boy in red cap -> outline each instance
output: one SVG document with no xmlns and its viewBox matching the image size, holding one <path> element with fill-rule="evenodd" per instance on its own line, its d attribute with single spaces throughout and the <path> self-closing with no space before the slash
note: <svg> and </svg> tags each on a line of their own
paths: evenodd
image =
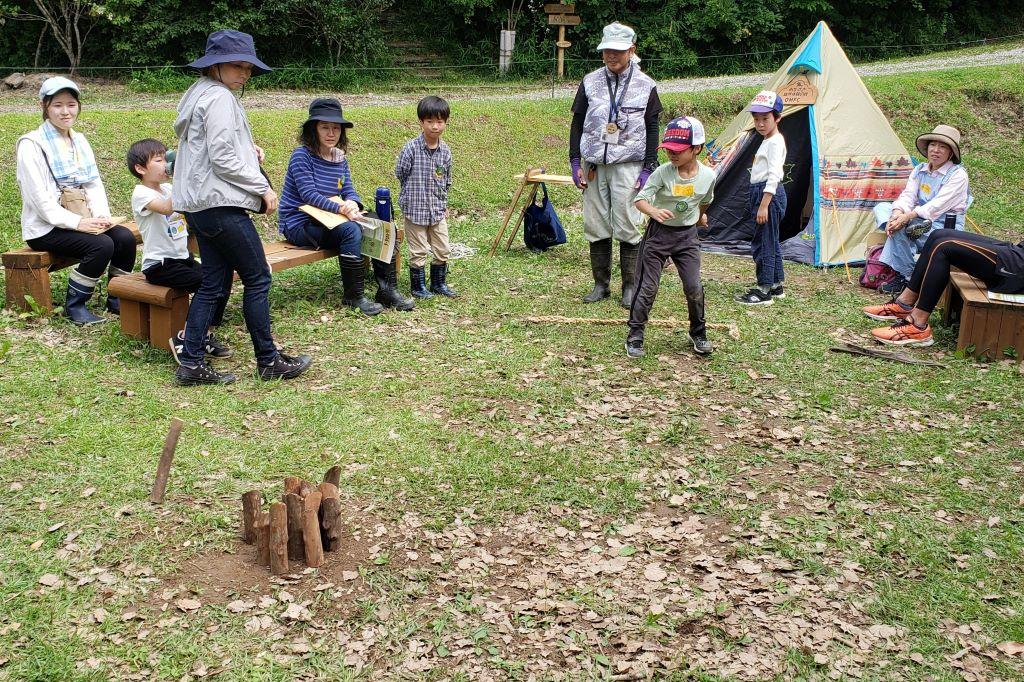
<svg viewBox="0 0 1024 682">
<path fill-rule="evenodd" d="M 639 267 L 636 277 L 637 290 L 630 307 L 629 331 L 626 342 L 626 351 L 629 357 L 638 358 L 644 355 L 643 343 L 645 326 L 660 285 L 660 276 L 666 260 L 671 258 L 681 278 L 688 305 L 690 339 L 697 354 L 708 355 L 714 350 L 706 335 L 704 290 L 700 278 L 700 250 L 696 227 L 706 223 L 705 212 L 712 201 L 716 175 L 712 170 L 697 160 L 705 144 L 705 133 L 702 123 L 694 117 L 680 117 L 669 122 L 659 148 L 668 151 L 669 162 L 657 167 L 634 200 L 635 207 L 650 218 L 640 246 Z"/>
</svg>

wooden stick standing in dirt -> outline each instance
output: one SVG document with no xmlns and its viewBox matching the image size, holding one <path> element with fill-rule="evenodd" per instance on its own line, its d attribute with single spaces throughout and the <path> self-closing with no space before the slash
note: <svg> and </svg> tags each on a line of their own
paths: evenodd
<svg viewBox="0 0 1024 682">
<path fill-rule="evenodd" d="M 253 544 L 256 539 L 255 528 L 256 522 L 262 510 L 262 498 L 259 490 L 253 490 L 247 492 L 242 495 L 242 524 L 241 535 L 243 540 L 249 544 Z"/>
<path fill-rule="evenodd" d="M 306 562 L 309 567 L 315 568 L 320 566 L 323 562 L 323 548 L 321 542 L 318 514 L 321 501 L 321 494 L 318 490 L 308 494 L 303 500 L 303 537 Z"/>
<path fill-rule="evenodd" d="M 336 487 L 340 487 L 341 467 L 336 465 L 330 468 L 325 474 L 324 479 L 324 483 L 330 483 Z"/>
<path fill-rule="evenodd" d="M 294 561 L 302 561 L 305 557 L 305 552 L 303 538 L 303 500 L 295 493 L 289 493 L 284 496 L 287 513 L 288 533 L 288 558 Z"/>
<path fill-rule="evenodd" d="M 288 554 L 288 531 L 287 510 L 285 502 L 275 502 L 270 505 L 269 559 L 272 574 L 281 575 L 287 573 L 289 569 Z"/>
<path fill-rule="evenodd" d="M 317 489 L 315 485 L 314 487 L 310 482 L 302 479 L 298 493 L 301 498 L 305 498 L 309 493 Z"/>
<path fill-rule="evenodd" d="M 270 565 L 270 513 L 265 511 L 260 513 L 255 525 L 256 539 L 256 560 L 259 565 L 266 566 Z"/>
<path fill-rule="evenodd" d="M 158 465 L 155 482 L 150 495 L 150 502 L 156 504 L 163 504 L 166 486 L 176 447 L 184 422 L 178 418 L 173 418 L 166 438 Z"/>
<path fill-rule="evenodd" d="M 290 493 L 298 493 L 301 485 L 301 478 L 297 477 L 284 477 L 284 494 L 286 495 Z"/>
<path fill-rule="evenodd" d="M 341 508 L 339 495 L 337 487 L 330 483 L 325 482 L 320 485 L 322 498 L 320 510 L 320 524 L 323 547 L 326 551 L 334 551 L 340 548 L 341 530 Z"/>
</svg>

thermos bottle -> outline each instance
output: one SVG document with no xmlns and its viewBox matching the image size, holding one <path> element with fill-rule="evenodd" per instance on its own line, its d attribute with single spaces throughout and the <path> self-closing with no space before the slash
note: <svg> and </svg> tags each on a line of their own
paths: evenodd
<svg viewBox="0 0 1024 682">
<path fill-rule="evenodd" d="M 391 222 L 392 218 L 392 204 L 390 191 L 388 187 L 381 186 L 376 189 L 375 200 L 375 209 L 378 219 L 387 222 Z"/>
</svg>

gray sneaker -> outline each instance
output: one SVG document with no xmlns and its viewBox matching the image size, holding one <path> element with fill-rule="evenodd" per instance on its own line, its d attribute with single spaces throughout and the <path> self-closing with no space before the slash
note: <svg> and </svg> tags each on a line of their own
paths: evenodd
<svg viewBox="0 0 1024 682">
<path fill-rule="evenodd" d="M 627 354 L 630 358 L 637 359 L 644 357 L 645 353 L 642 340 L 628 340 L 625 344 L 625 349 Z"/>
<path fill-rule="evenodd" d="M 193 367 L 186 365 L 179 365 L 176 370 L 175 375 L 175 380 L 177 384 L 183 386 L 217 384 L 226 384 L 233 383 L 236 379 L 235 374 L 218 372 L 212 369 L 209 364 L 204 361 Z"/>
<path fill-rule="evenodd" d="M 713 344 L 707 339 L 706 335 L 700 335 L 696 336 L 690 333 L 689 337 L 693 345 L 695 353 L 703 356 L 710 355 L 714 350 Z"/>
</svg>

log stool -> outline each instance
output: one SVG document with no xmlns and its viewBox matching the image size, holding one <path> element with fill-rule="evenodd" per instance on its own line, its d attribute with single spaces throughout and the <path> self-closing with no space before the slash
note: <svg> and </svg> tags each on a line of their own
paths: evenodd
<svg viewBox="0 0 1024 682">
<path fill-rule="evenodd" d="M 122 335 L 146 341 L 154 347 L 167 350 L 167 341 L 185 326 L 189 304 L 189 292 L 148 283 L 141 272 L 135 272 L 128 275 L 112 278 L 108 288 L 110 295 L 120 298 L 121 308 L 120 323 Z"/>
</svg>

